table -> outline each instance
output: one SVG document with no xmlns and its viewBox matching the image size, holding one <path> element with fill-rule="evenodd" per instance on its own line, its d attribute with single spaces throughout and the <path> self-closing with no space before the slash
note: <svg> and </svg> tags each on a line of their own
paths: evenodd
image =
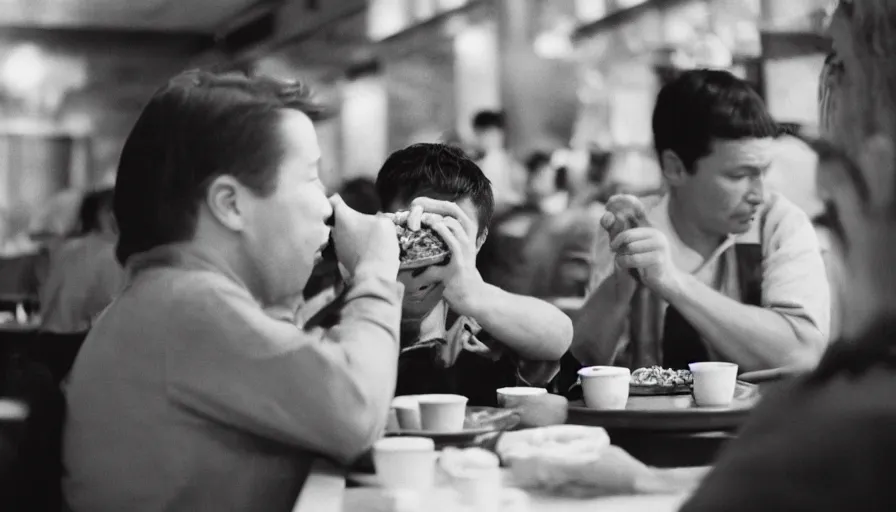
<svg viewBox="0 0 896 512">
<path fill-rule="evenodd" d="M 343 512 L 343 502 L 346 486 L 345 472 L 335 464 L 323 458 L 317 458 L 313 464 L 300 494 L 293 508 L 293 512 Z"/>
<path fill-rule="evenodd" d="M 343 470 L 325 459 L 319 459 L 313 464 L 310 474 L 294 507 L 292 512 L 393 512 L 393 502 L 386 492 L 377 487 L 364 487 L 346 488 L 346 478 Z M 623 496 L 587 499 L 578 499 L 530 494 L 529 512 L 593 512 L 597 510 L 604 512 L 650 511 L 655 512 L 676 511 L 688 496 L 686 494 L 668 495 Z"/>
</svg>

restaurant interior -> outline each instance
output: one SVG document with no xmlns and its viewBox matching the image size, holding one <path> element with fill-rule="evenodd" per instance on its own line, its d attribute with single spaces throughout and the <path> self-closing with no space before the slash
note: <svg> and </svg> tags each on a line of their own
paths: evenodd
<svg viewBox="0 0 896 512">
<path fill-rule="evenodd" d="M 507 158 L 521 169 L 542 153 L 553 171 L 563 168 L 565 185 L 550 191 L 560 205 L 548 213 L 562 216 L 587 187 L 603 202 L 617 192 L 642 197 L 665 189 L 664 177 L 654 144 L 651 121 L 658 92 L 687 69 L 724 69 L 748 83 L 764 101 L 772 118 L 789 132 L 776 140 L 778 150 L 764 181 L 813 219 L 823 212 L 815 181 L 816 153 L 800 139 L 819 134 L 818 80 L 832 45 L 825 28 L 835 1 L 817 0 L 1 0 L 0 9 L 0 365 L 4 397 L 16 396 L 11 376 L 22 357 L 43 361 L 61 387 L 84 341 L 85 332 L 50 332 L 45 293 L 56 250 L 85 232 L 85 198 L 115 186 L 120 154 L 132 127 L 154 92 L 179 71 L 198 68 L 308 82 L 334 114 L 314 124 L 321 150 L 320 178 L 328 194 L 340 192 L 360 210 L 384 161 L 394 151 L 418 143 L 451 143 L 473 155 L 479 150 L 474 116 L 482 112 L 500 112 Z M 775 390 L 776 376 L 740 377 L 726 405 L 700 408 L 690 393 L 630 397 L 627 408 L 608 411 L 571 396 L 568 403 L 528 401 L 528 393 L 507 391 L 497 401 L 511 412 L 473 426 L 470 406 L 461 432 L 433 434 L 405 414 L 427 415 L 426 401 L 392 403 L 393 428 L 404 435 L 386 437 L 384 441 L 432 439 L 422 452 L 443 448 L 439 468 L 476 463 L 473 454 L 465 462 L 460 449 L 495 432 L 558 423 L 602 429 L 613 443 L 647 466 L 666 470 L 661 483 L 641 481 L 622 496 L 580 495 L 562 486 L 542 493 L 543 473 L 530 486 L 506 484 L 490 503 L 485 477 L 455 478 L 457 496 L 479 496 L 484 502 L 454 503 L 445 486 L 427 481 L 419 446 L 378 444 L 374 455 L 346 470 L 323 458 L 311 471 L 292 509 L 299 512 L 418 510 L 675 510 L 684 500 L 681 487 L 663 488 L 711 465 L 737 433 L 761 397 Z M 19 481 L 9 475 L 41 472 L 41 465 L 59 464 L 52 454 L 54 443 L 43 438 L 43 453 L 23 463 L 20 453 L 32 427 L 12 404 L 9 418 L 0 418 L 0 477 L 5 487 Z M 518 290 L 547 299 L 576 322 L 586 298 L 590 271 L 584 269 L 567 292 Z M 414 494 L 412 487 L 434 488 Z M 514 456 L 499 453 L 504 464 Z"/>
</svg>

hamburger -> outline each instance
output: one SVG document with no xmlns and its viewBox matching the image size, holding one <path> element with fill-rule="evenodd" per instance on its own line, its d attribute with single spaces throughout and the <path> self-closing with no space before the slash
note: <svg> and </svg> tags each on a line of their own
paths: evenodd
<svg viewBox="0 0 896 512">
<path fill-rule="evenodd" d="M 618 235 L 627 230 L 636 228 L 649 226 L 644 205 L 637 197 L 625 194 L 619 194 L 609 198 L 606 205 L 606 211 L 614 216 L 614 223 L 610 226 L 605 226 L 608 230 L 611 240 L 615 239 Z M 629 273 L 636 281 L 641 282 L 639 271 L 633 269 L 629 269 Z"/>
<path fill-rule="evenodd" d="M 421 268 L 441 263 L 447 260 L 450 254 L 450 250 L 442 238 L 431 228 L 425 225 L 421 226 L 419 230 L 413 231 L 403 224 L 396 224 L 395 227 L 399 245 L 400 255 L 400 269 L 404 270 Z"/>
<path fill-rule="evenodd" d="M 610 236 L 614 238 L 623 231 L 639 227 L 644 227 L 649 225 L 644 206 L 638 198 L 634 196 L 625 194 L 611 196 L 606 205 L 606 211 L 614 215 L 615 219 L 614 225 L 611 227 Z"/>
</svg>

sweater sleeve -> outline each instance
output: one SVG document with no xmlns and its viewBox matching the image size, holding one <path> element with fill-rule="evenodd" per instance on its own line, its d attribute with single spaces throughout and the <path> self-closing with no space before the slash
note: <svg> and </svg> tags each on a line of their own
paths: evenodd
<svg viewBox="0 0 896 512">
<path fill-rule="evenodd" d="M 263 311 L 244 290 L 233 287 L 195 297 L 173 309 L 174 316 L 185 315 L 185 319 L 172 318 L 171 322 L 186 321 L 193 331 L 188 343 L 170 344 L 166 357 L 167 386 L 170 400 L 201 415 L 232 427 L 329 456 L 341 462 L 351 461 L 368 449 L 384 430 L 396 381 L 402 289 L 401 284 L 370 277 L 353 284 L 348 292 L 339 325 L 327 330 L 303 331 L 293 323 L 274 319 Z"/>
</svg>

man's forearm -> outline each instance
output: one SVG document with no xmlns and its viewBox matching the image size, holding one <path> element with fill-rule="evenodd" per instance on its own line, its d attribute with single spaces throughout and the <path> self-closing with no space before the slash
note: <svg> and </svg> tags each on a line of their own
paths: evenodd
<svg viewBox="0 0 896 512">
<path fill-rule="evenodd" d="M 550 361 L 559 360 L 569 348 L 573 334 L 572 322 L 569 317 L 553 305 L 536 298 L 512 294 L 492 285 L 485 285 L 475 299 L 475 318 L 485 330 L 524 359 Z"/>
<path fill-rule="evenodd" d="M 572 353 L 583 365 L 601 365 L 612 364 L 630 309 L 630 304 L 637 284 L 628 276 L 614 272 L 602 282 L 586 301 L 577 315 L 572 346 Z"/>
<path fill-rule="evenodd" d="M 664 293 L 664 299 L 677 308 L 702 336 L 724 359 L 737 363 L 742 371 L 753 371 L 805 363 L 810 360 L 817 360 L 824 350 L 826 340 L 819 329 L 806 319 L 786 316 L 778 311 L 743 304 L 711 289 L 692 276 L 682 273 L 678 278 L 674 287 Z"/>
</svg>

